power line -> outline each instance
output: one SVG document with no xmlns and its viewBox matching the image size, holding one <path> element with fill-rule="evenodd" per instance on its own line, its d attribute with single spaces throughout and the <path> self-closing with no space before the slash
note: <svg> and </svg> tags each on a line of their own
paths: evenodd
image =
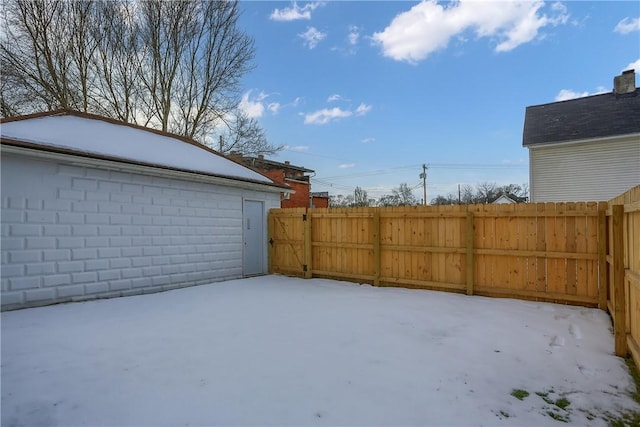
<svg viewBox="0 0 640 427">
<path fill-rule="evenodd" d="M 470 163 L 430 163 L 428 168 L 441 169 L 516 169 L 529 167 L 527 164 L 492 164 Z M 377 170 L 359 172 L 351 174 L 347 174 L 324 177 L 320 178 L 324 180 L 343 179 L 348 179 L 393 173 L 399 170 L 422 168 L 423 164 L 413 165 L 401 166 Z"/>
<path fill-rule="evenodd" d="M 378 170 L 366 171 L 350 174 L 338 175 L 326 177 L 321 178 L 327 180 L 331 179 L 352 178 L 371 176 L 376 175 L 386 174 L 395 172 L 399 170 L 410 169 L 414 169 L 422 166 L 420 165 L 412 165 L 408 166 L 402 166 L 383 169 Z"/>
</svg>

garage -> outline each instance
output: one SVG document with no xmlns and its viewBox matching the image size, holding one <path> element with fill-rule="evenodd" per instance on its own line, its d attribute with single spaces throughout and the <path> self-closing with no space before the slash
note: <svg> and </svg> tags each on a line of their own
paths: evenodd
<svg viewBox="0 0 640 427">
<path fill-rule="evenodd" d="M 267 273 L 267 211 L 280 205 L 280 194 L 286 187 L 195 142 L 178 136 L 93 115 L 69 111 L 57 111 L 3 120 L 1 129 L 2 229 L 2 310 L 74 301 L 149 293 Z"/>
</svg>

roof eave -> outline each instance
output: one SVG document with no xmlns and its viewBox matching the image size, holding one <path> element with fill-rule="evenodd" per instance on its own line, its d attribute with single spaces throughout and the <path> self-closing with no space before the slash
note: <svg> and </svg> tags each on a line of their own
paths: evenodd
<svg viewBox="0 0 640 427">
<path fill-rule="evenodd" d="M 640 138 L 640 132 L 636 133 L 624 134 L 619 135 L 615 135 L 604 137 L 600 137 L 586 138 L 573 140 L 553 141 L 537 143 L 527 143 L 523 142 L 523 147 L 531 149 L 538 147 L 545 147 L 561 145 L 581 144 L 582 143 L 598 142 L 614 140 Z"/>
<path fill-rule="evenodd" d="M 0 124 L 26 120 L 30 119 L 57 116 L 73 116 L 88 119 L 96 120 L 116 125 L 125 126 L 130 128 L 149 132 L 158 135 L 176 139 L 204 150 L 212 154 L 228 160 L 247 168 L 247 166 L 230 158 L 206 145 L 202 144 L 195 140 L 184 136 L 123 121 L 90 113 L 69 109 L 58 109 L 49 111 L 41 112 L 25 115 L 7 118 L 0 118 Z M 253 171 L 271 180 L 270 178 L 260 171 L 256 170 Z"/>
<path fill-rule="evenodd" d="M 236 187 L 249 186 L 256 190 L 258 185 L 263 191 L 278 192 L 290 192 L 290 187 L 277 183 L 271 179 L 270 183 L 245 178 L 223 175 L 207 173 L 155 164 L 90 153 L 58 147 L 45 146 L 2 136 L 0 140 L 2 147 L 2 152 L 21 154 L 27 154 L 35 157 L 65 160 L 92 166 L 108 166 L 117 169 L 135 170 L 146 174 L 153 174 L 154 170 L 156 175 L 159 170 L 165 175 L 196 178 L 201 177 L 195 180 L 217 181 L 217 183 Z"/>
</svg>

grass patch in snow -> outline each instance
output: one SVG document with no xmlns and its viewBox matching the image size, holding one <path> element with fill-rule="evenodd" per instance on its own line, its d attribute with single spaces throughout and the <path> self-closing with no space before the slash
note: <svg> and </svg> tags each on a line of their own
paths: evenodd
<svg viewBox="0 0 640 427">
<path fill-rule="evenodd" d="M 640 372 L 634 363 L 632 358 L 629 356 L 626 360 L 626 363 L 629 369 L 630 374 L 634 382 L 636 391 L 631 395 L 636 402 L 640 403 Z"/>
<path fill-rule="evenodd" d="M 548 397 L 549 396 L 549 392 L 539 392 L 534 393 L 537 395 L 548 404 L 552 404 L 554 403 L 553 400 Z M 549 391 L 553 394 L 553 390 Z"/>
<path fill-rule="evenodd" d="M 615 417 L 609 416 L 608 421 L 610 427 L 629 427 L 640 426 L 640 412 L 624 412 L 619 416 Z M 640 403 L 640 373 L 634 363 L 632 357 L 627 357 L 626 362 L 630 373 L 635 385 L 635 392 L 631 393 L 631 397 L 637 402 Z"/>
<path fill-rule="evenodd" d="M 556 406 L 561 409 L 565 409 L 570 405 L 570 401 L 567 399 L 563 397 L 564 398 L 557 399 L 555 403 Z"/>
<path fill-rule="evenodd" d="M 568 414 L 563 414 L 557 411 L 552 410 L 548 410 L 550 411 L 547 411 L 547 415 L 554 419 L 554 420 L 567 423 L 571 420 Z"/>
<path fill-rule="evenodd" d="M 557 421 L 566 422 L 570 421 L 571 410 L 567 408 L 571 405 L 570 400 L 565 397 L 561 397 L 555 400 L 551 395 L 555 393 L 553 389 L 543 392 L 535 392 L 535 394 L 543 400 L 548 406 L 544 408 L 546 415 Z M 527 398 L 531 394 L 527 391 L 522 389 L 513 389 L 511 395 L 520 400 Z"/>
<path fill-rule="evenodd" d="M 529 392 L 525 390 L 519 389 L 514 389 L 511 393 L 511 395 L 520 400 L 525 400 L 523 399 L 529 396 Z"/>
</svg>

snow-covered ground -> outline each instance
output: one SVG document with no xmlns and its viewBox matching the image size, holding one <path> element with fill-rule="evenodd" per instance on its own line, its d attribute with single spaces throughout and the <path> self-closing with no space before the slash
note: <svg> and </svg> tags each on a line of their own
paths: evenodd
<svg viewBox="0 0 640 427">
<path fill-rule="evenodd" d="M 624 361 L 614 356 L 608 315 L 595 309 L 393 288 L 378 288 L 325 280 L 300 280 L 277 275 L 189 288 L 157 294 L 21 310 L 2 313 L 2 425 L 170 426 L 187 425 L 454 425 L 561 426 L 560 418 L 572 425 L 606 425 L 605 416 L 640 410 L 629 394 L 634 387 Z"/>
</svg>

